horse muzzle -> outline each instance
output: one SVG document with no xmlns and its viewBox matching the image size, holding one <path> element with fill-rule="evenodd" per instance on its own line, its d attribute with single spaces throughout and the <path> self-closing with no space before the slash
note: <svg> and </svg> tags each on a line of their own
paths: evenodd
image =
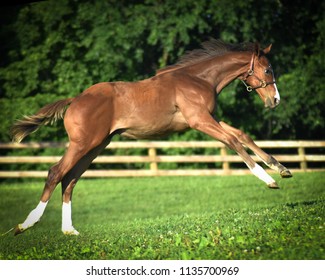
<svg viewBox="0 0 325 280">
<path fill-rule="evenodd" d="M 265 101 L 265 106 L 266 108 L 270 108 L 273 109 L 279 105 L 280 101 L 280 99 L 279 99 L 275 97 L 276 98 L 271 98 L 267 97 Z"/>
</svg>

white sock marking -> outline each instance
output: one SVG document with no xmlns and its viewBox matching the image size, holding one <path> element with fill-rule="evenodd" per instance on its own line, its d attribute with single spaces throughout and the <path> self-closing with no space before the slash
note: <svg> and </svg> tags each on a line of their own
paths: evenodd
<svg viewBox="0 0 325 280">
<path fill-rule="evenodd" d="M 23 229 L 26 229 L 32 226 L 37 222 L 39 221 L 44 212 L 48 202 L 44 202 L 40 201 L 37 207 L 33 210 L 30 213 L 26 219 L 21 225 Z"/>
<path fill-rule="evenodd" d="M 265 183 L 269 185 L 270 184 L 275 182 L 275 180 L 269 175 L 266 172 L 260 165 L 256 164 L 255 165 L 253 168 L 250 168 L 251 172 L 257 177 L 261 180 L 265 182 Z"/>
<path fill-rule="evenodd" d="M 80 233 L 76 230 L 75 230 L 72 224 L 72 214 L 71 205 L 71 201 L 68 203 L 63 202 L 62 207 L 62 230 L 64 234 L 71 235 L 77 235 Z"/>
<path fill-rule="evenodd" d="M 63 202 L 62 207 L 62 229 L 63 231 L 72 229 L 72 219 L 71 201 L 68 203 Z"/>
</svg>

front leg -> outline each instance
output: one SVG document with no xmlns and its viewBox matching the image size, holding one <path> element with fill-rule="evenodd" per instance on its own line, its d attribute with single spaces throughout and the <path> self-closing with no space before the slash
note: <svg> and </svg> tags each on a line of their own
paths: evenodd
<svg viewBox="0 0 325 280">
<path fill-rule="evenodd" d="M 272 156 L 266 153 L 260 148 L 256 145 L 254 141 L 246 134 L 244 132 L 229 125 L 224 122 L 220 122 L 220 125 L 228 132 L 235 136 L 238 140 L 241 143 L 254 152 L 267 166 L 276 171 L 278 171 L 282 178 L 288 178 L 292 177 L 292 175 L 290 171 L 284 166 L 280 163 Z"/>
<path fill-rule="evenodd" d="M 255 176 L 266 183 L 269 188 L 275 189 L 279 188 L 277 184 L 271 176 L 266 173 L 264 169 L 253 160 L 244 148 L 243 146 L 234 135 L 226 131 L 211 115 L 211 114 L 203 109 L 204 110 L 198 110 L 199 114 L 189 114 L 187 120 L 190 127 L 205 133 L 222 142 L 226 144 L 228 147 L 237 152 L 237 153 L 243 160 L 248 167 Z"/>
</svg>

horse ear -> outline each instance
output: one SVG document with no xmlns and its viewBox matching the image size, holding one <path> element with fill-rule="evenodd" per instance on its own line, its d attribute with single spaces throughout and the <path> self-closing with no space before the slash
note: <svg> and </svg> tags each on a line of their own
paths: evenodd
<svg viewBox="0 0 325 280">
<path fill-rule="evenodd" d="M 258 42 L 255 42 L 254 45 L 254 51 L 255 55 L 257 55 L 258 58 L 260 51 L 260 46 Z"/>
<path fill-rule="evenodd" d="M 271 43 L 270 45 L 263 50 L 264 54 L 266 54 L 270 52 L 272 45 Z"/>
</svg>

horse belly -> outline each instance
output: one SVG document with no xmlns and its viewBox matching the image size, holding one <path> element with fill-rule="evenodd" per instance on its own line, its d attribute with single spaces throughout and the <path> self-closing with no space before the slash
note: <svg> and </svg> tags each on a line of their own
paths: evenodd
<svg viewBox="0 0 325 280">
<path fill-rule="evenodd" d="M 129 138 L 136 139 L 158 139 L 168 135 L 172 133 L 177 132 L 183 131 L 189 128 L 188 124 L 184 119 L 181 113 L 177 112 L 169 116 L 158 114 L 149 120 L 145 121 L 138 119 L 133 121 L 124 131 L 121 135 Z"/>
</svg>

